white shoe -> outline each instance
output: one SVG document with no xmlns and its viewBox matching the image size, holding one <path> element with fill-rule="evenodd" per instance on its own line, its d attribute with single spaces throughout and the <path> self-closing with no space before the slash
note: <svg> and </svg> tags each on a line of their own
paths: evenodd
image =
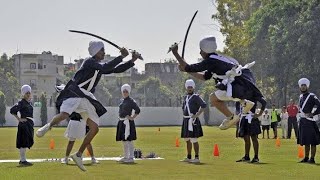
<svg viewBox="0 0 320 180">
<path fill-rule="evenodd" d="M 200 163 L 200 160 L 196 158 L 191 160 L 190 159 L 189 163 L 194 163 L 195 164 Z"/>
<path fill-rule="evenodd" d="M 223 121 L 219 127 L 221 130 L 225 130 L 229 128 L 233 125 L 237 123 L 237 121 L 238 123 L 240 119 L 239 115 L 234 114 L 232 118 L 231 119 L 227 119 L 223 120 Z"/>
<path fill-rule="evenodd" d="M 124 157 L 119 160 L 116 162 L 120 162 L 121 163 L 127 160 L 128 159 Z"/>
<path fill-rule="evenodd" d="M 244 100 L 244 101 L 245 102 L 241 103 L 242 107 L 242 112 L 243 114 L 247 114 L 252 108 L 255 104 L 254 102 L 248 100 Z"/>
<path fill-rule="evenodd" d="M 99 164 L 100 163 L 96 158 L 92 158 L 91 161 L 92 164 Z"/>
<path fill-rule="evenodd" d="M 124 163 L 131 164 L 129 163 L 134 163 L 134 159 L 133 158 L 129 158 L 127 159 L 126 159 L 122 162 Z"/>
<path fill-rule="evenodd" d="M 83 164 L 82 159 L 83 158 L 79 157 L 76 155 L 78 153 L 75 153 L 70 156 L 76 164 L 82 171 L 86 171 L 86 169 Z"/>
<path fill-rule="evenodd" d="M 61 164 L 68 164 L 69 159 L 67 158 L 62 158 L 61 160 Z"/>
<path fill-rule="evenodd" d="M 192 160 L 190 159 L 187 158 L 180 160 L 180 162 L 190 162 Z"/>
<path fill-rule="evenodd" d="M 47 124 L 40 128 L 36 131 L 36 136 L 38 137 L 42 137 L 51 129 L 50 124 L 51 123 L 47 123 Z"/>
</svg>

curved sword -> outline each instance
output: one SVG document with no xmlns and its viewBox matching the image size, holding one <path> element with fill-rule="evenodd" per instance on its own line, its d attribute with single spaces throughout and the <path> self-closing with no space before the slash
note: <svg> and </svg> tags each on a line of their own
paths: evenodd
<svg viewBox="0 0 320 180">
<path fill-rule="evenodd" d="M 189 31 L 194 19 L 198 12 L 198 9 L 194 14 L 189 24 L 187 31 L 185 35 L 183 46 L 182 50 L 182 54 L 181 56 L 184 60 L 184 58 L 185 47 L 187 39 Z"/>
<path fill-rule="evenodd" d="M 112 42 L 106 39 L 94 34 L 82 31 L 73 30 L 69 30 L 69 32 L 71 32 L 83 34 L 89 35 L 95 37 L 104 41 L 110 44 L 120 50 L 121 48 L 119 46 Z"/>
<path fill-rule="evenodd" d="M 104 41 L 115 47 L 120 50 L 121 50 L 121 47 L 120 47 L 116 44 L 106 39 L 94 34 L 82 31 L 73 30 L 69 30 L 69 32 L 71 32 L 83 34 L 89 35 L 95 37 Z M 143 60 L 142 56 L 140 55 L 139 59 Z M 133 51 L 133 53 L 138 53 L 135 51 Z"/>
</svg>

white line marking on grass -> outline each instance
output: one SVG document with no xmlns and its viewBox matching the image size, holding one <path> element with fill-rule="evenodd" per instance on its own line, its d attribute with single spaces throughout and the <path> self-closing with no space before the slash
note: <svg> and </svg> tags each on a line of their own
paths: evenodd
<svg viewBox="0 0 320 180">
<path fill-rule="evenodd" d="M 61 162 L 61 158 L 49 158 L 47 159 L 27 159 L 28 162 Z M 102 161 L 117 161 L 121 159 L 121 157 L 98 157 L 95 159 Z M 158 157 L 156 158 L 139 158 L 134 160 L 162 160 L 165 158 Z M 18 162 L 21 160 L 0 160 L 0 163 L 7 163 Z M 85 161 L 91 161 L 91 158 L 89 157 L 87 157 L 82 159 Z M 69 157 L 69 161 L 72 161 L 71 157 L 70 159 Z"/>
</svg>

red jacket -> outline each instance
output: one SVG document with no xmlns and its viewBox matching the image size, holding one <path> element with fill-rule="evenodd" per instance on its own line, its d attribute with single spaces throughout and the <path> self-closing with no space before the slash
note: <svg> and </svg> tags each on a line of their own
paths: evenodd
<svg viewBox="0 0 320 180">
<path fill-rule="evenodd" d="M 289 117 L 296 117 L 296 116 L 298 112 L 298 107 L 295 105 L 288 105 L 287 108 L 287 110 Z"/>
</svg>

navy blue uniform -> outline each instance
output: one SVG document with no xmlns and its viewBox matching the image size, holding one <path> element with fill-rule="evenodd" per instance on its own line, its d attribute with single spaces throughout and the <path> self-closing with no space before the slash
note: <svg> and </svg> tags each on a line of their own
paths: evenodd
<svg viewBox="0 0 320 180">
<path fill-rule="evenodd" d="M 196 138 L 201 137 L 203 136 L 203 132 L 200 120 L 197 117 L 195 121 L 194 119 L 193 127 L 193 131 L 189 131 L 188 128 L 188 123 L 190 118 L 183 118 L 183 121 L 181 131 L 181 138 Z M 203 101 L 201 97 L 197 94 L 193 94 L 193 96 L 189 99 L 188 106 L 189 104 L 190 113 L 195 114 L 199 111 L 200 108 L 206 108 L 207 105 L 205 101 Z M 188 95 L 184 97 L 183 107 L 182 105 L 182 107 L 184 116 L 190 116 L 186 107 L 186 100 L 187 96 L 188 98 L 192 95 Z"/>
<path fill-rule="evenodd" d="M 99 101 L 95 100 L 88 96 L 83 93 L 80 89 L 78 85 L 84 82 L 93 77 L 96 70 L 99 70 L 97 77 L 91 90 L 89 92 L 94 93 L 96 85 L 97 85 L 102 75 L 102 74 L 121 73 L 134 66 L 134 63 L 131 61 L 121 64 L 122 60 L 121 55 L 113 60 L 107 63 L 101 64 L 96 59 L 92 58 L 85 60 L 81 67 L 76 73 L 73 78 L 73 79 L 68 82 L 64 90 L 62 90 L 57 99 L 56 106 L 59 111 L 60 107 L 64 100 L 75 97 L 82 98 L 87 98 L 93 106 L 94 106 L 99 117 L 106 113 L 107 111 Z M 82 88 L 87 90 L 90 83 L 86 83 Z"/>
<path fill-rule="evenodd" d="M 231 58 L 227 58 L 221 55 L 215 54 L 217 53 L 212 53 L 209 58 L 205 59 L 199 63 L 188 65 L 185 67 L 185 71 L 188 72 L 201 72 L 205 71 L 204 78 L 205 80 L 209 80 L 213 77 L 217 82 L 223 81 L 220 79 L 214 78 L 214 74 L 221 76 L 225 75 L 227 71 L 231 70 L 232 68 L 236 66 L 236 64 L 229 60 Z M 248 69 L 243 69 L 242 71 L 242 75 L 240 76 L 236 76 L 235 79 L 231 84 L 232 84 L 232 97 L 234 98 L 245 99 L 249 99 L 263 97 L 262 93 L 260 91 L 255 85 L 255 80 L 253 76 L 251 71 Z"/>
<path fill-rule="evenodd" d="M 317 125 L 315 121 L 309 120 L 305 118 L 300 117 L 297 143 L 301 145 L 316 145 L 320 144 L 320 133 Z M 300 112 L 302 112 L 306 114 L 308 113 L 312 113 L 313 115 L 317 115 L 320 114 L 320 102 L 318 98 L 313 94 L 308 92 L 309 93 L 305 93 L 300 96 L 299 104 Z M 309 94 L 311 94 L 303 109 L 302 108 L 304 102 Z M 316 105 L 317 108 L 313 113 L 311 112 Z"/>
<path fill-rule="evenodd" d="M 248 122 L 248 120 L 245 115 L 244 117 L 242 117 L 240 122 L 239 127 L 238 133 L 239 137 L 243 137 L 247 135 L 251 136 L 261 134 L 260 122 L 258 118 L 252 118 L 251 123 Z M 255 99 L 247 99 L 253 102 L 255 102 L 255 104 L 250 111 L 254 115 L 256 111 L 257 103 L 258 101 L 261 105 L 261 111 L 264 111 L 266 106 L 266 102 L 264 98 L 262 97 Z"/>
<path fill-rule="evenodd" d="M 25 118 L 28 120 L 25 122 L 19 122 L 18 127 L 16 142 L 16 148 L 20 149 L 21 148 L 29 148 L 29 149 L 33 146 L 34 142 L 34 127 L 33 129 L 34 124 L 33 120 L 29 119 L 28 118 L 28 117 L 33 118 L 33 107 L 31 104 L 31 103 L 24 99 L 22 99 L 10 109 L 10 113 L 14 115 L 17 115 L 18 112 L 20 112 L 21 118 Z"/>
<path fill-rule="evenodd" d="M 127 116 L 131 116 L 134 109 L 136 115 L 140 113 L 140 109 L 134 99 L 127 97 L 128 98 L 121 99 L 121 102 L 119 106 L 119 118 L 124 118 Z M 125 125 L 123 120 L 119 120 L 117 125 L 116 140 L 117 141 L 129 141 L 136 140 L 137 138 L 135 124 L 134 120 L 129 120 L 130 126 L 130 134 L 126 140 L 125 137 L 125 129 L 126 125 Z"/>
</svg>

